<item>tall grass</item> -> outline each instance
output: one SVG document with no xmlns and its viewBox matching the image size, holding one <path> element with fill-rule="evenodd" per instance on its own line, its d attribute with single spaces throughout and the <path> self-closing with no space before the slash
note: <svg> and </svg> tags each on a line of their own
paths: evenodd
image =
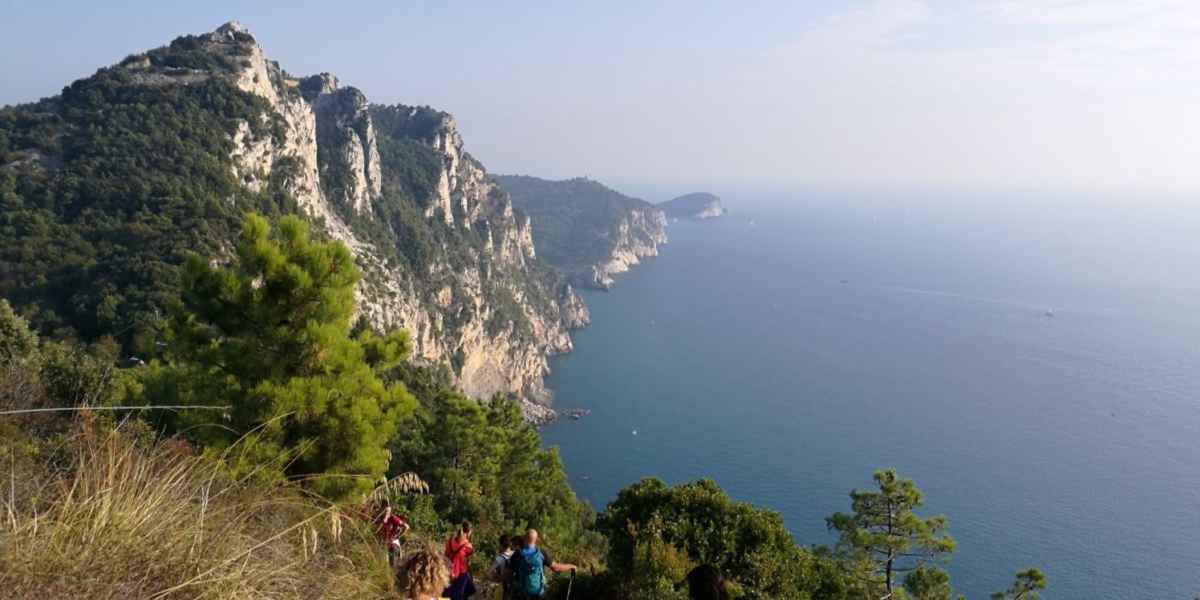
<svg viewBox="0 0 1200 600">
<path fill-rule="evenodd" d="M 231 476 L 220 460 L 196 455 L 186 444 L 170 441 L 134 441 L 140 437 L 108 429 L 84 426 L 53 443 L 23 435 L 17 427 L 0 427 L 0 498 L 0 598 L 174 599 L 179 598 L 263 599 L 278 598 L 386 598 L 393 585 L 385 556 L 375 542 L 368 521 L 312 496 L 293 483 L 268 485 Z"/>
</svg>

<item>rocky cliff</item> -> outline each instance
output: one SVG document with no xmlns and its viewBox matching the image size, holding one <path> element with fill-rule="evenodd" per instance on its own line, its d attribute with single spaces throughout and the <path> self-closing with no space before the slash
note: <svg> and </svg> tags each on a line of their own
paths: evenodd
<svg viewBox="0 0 1200 600">
<path fill-rule="evenodd" d="M 625 272 L 645 258 L 658 255 L 658 246 L 667 242 L 665 213 L 650 203 L 623 195 L 595 181 L 583 178 L 554 181 L 527 176 L 496 176 L 496 180 L 511 196 L 515 206 L 529 214 L 532 220 L 534 240 L 547 261 L 564 272 L 577 285 L 608 289 L 613 285 L 615 275 Z"/>
<path fill-rule="evenodd" d="M 684 195 L 658 204 L 657 206 L 662 209 L 668 218 L 675 220 L 682 219 L 703 220 L 722 216 L 727 212 L 718 196 L 705 192 L 697 192 Z"/>
<path fill-rule="evenodd" d="M 97 142 L 86 133 L 128 112 L 131 120 L 113 128 L 118 142 L 151 146 L 136 151 L 135 159 L 148 163 L 136 170 L 147 199 L 138 209 L 137 193 L 112 198 L 110 203 L 91 202 L 83 208 L 116 223 L 166 208 L 196 211 L 160 180 L 173 168 L 181 181 L 226 198 L 224 202 L 204 201 L 211 216 L 202 225 L 235 220 L 241 210 L 297 211 L 307 216 L 322 232 L 349 245 L 365 275 L 357 292 L 361 322 L 380 329 L 402 327 L 410 331 L 419 360 L 449 365 L 462 389 L 478 398 L 506 392 L 539 402 L 549 398 L 542 383 L 549 355 L 571 350 L 570 328 L 587 324 L 587 310 L 571 286 L 536 254 L 530 217 L 515 211 L 509 197 L 490 178 L 482 165 L 468 154 L 451 115 L 425 107 L 371 105 L 358 89 L 343 86 L 330 74 L 294 78 L 267 57 L 254 37 L 234 21 L 206 34 L 179 38 L 170 45 L 128 58 L 66 89 L 63 97 L 9 110 L 13 118 L 0 118 L 1 152 L 11 157 L 19 195 L 22 187 L 54 188 L 56 180 L 84 167 L 69 148 Z M 127 277 L 113 283 L 111 295 L 75 301 L 65 323 L 98 336 L 110 332 L 125 314 L 137 314 L 139 328 L 154 336 L 150 314 L 158 315 L 161 295 L 140 302 Z M 212 235 L 195 235 L 179 220 L 152 220 L 156 239 L 173 239 L 187 250 L 220 254 L 234 228 L 212 225 Z M 149 124 L 137 121 L 147 108 L 165 113 L 157 130 L 198 131 L 214 141 L 203 147 L 186 146 L 187 159 L 154 163 L 142 156 L 167 153 L 179 140 L 144 136 Z M 29 118 L 53 122 L 52 139 L 10 148 L 29 137 Z M 47 215 L 71 234 L 85 227 L 65 208 Z M 8 296 L 33 298 L 38 292 L 15 278 L 1 282 Z M 114 325 L 95 324 L 91 314 L 107 302 L 114 305 Z M 26 158 L 46 155 L 60 170 L 26 167 Z M 21 246 L 17 239 L 5 241 L 4 248 Z M 164 257 L 164 269 L 180 257 Z M 129 243 L 128 254 L 143 252 Z"/>
</svg>

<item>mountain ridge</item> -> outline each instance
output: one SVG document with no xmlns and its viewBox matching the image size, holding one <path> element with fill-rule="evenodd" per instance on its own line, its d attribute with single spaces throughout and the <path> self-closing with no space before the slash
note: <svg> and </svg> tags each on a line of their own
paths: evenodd
<svg viewBox="0 0 1200 600">
<path fill-rule="evenodd" d="M 38 260 L 0 275 L 0 290 L 46 330 L 61 330 L 92 339 L 111 334 L 134 353 L 151 355 L 174 284 L 170 270 L 188 251 L 219 257 L 231 251 L 236 219 L 244 210 L 303 214 L 324 234 L 348 245 L 364 274 L 356 293 L 360 321 L 377 329 L 404 327 L 410 331 L 419 362 L 448 365 L 461 389 L 480 399 L 502 392 L 545 404 L 550 396 L 544 385 L 548 356 L 572 350 L 569 329 L 588 324 L 588 312 L 573 287 L 537 256 L 529 221 L 466 150 L 452 115 L 426 107 L 372 105 L 357 87 L 343 86 L 330 73 L 295 78 L 267 56 L 255 38 L 234 20 L 207 34 L 180 36 L 168 45 L 134 55 L 71 84 L 58 96 L 36 103 L 0 109 L 0 191 L 6 202 L 0 256 L 16 265 L 34 247 L 46 248 Z M 96 177 L 114 192 L 103 197 L 76 182 Z M 151 236 L 158 249 L 129 238 L 131 228 Z M 43 221 L 55 231 L 42 235 L 22 224 Z M 75 261 L 62 238 L 80 246 L 81 259 Z M 97 282 L 94 291 L 75 290 L 81 281 Z M 208 144 L 198 148 L 189 137 L 199 133 Z M 161 111 L 153 121 L 145 119 L 145 110 Z"/>
</svg>

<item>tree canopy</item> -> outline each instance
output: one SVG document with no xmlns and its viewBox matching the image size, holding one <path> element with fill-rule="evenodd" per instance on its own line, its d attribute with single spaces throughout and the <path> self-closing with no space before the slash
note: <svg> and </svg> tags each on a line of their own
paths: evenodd
<svg viewBox="0 0 1200 600">
<path fill-rule="evenodd" d="M 65 88 L 60 96 L 31 104 L 0 109 L 0 273 L 0 294 L 9 298 L 41 331 L 76 335 L 91 341 L 107 334 L 142 352 L 152 352 L 163 309 L 178 292 L 178 268 L 189 251 L 212 257 L 236 234 L 240 212 L 249 208 L 274 214 L 291 201 L 277 194 L 251 192 L 236 180 L 231 167 L 232 135 L 239 121 L 249 123 L 254 136 L 272 135 L 263 118 L 264 102 L 216 76 L 188 85 L 139 85 L 127 68 L 110 67 Z"/>
<path fill-rule="evenodd" d="M 671 552 L 660 549 L 653 552 L 655 544 L 671 546 L 695 564 L 711 564 L 719 569 L 738 586 L 745 598 L 836 598 L 845 596 L 846 588 L 835 567 L 823 556 L 797 545 L 785 527 L 779 514 L 730 499 L 716 483 L 707 479 L 670 487 L 659 479 L 647 478 L 622 490 L 599 517 L 597 526 L 609 539 L 609 567 L 619 574 L 633 574 L 645 569 L 638 557 Z"/>
<path fill-rule="evenodd" d="M 885 591 L 884 598 L 892 597 L 897 573 L 912 571 L 925 563 L 953 552 L 955 545 L 953 538 L 943 532 L 948 524 L 944 516 L 922 518 L 913 512 L 924 504 L 923 496 L 912 480 L 897 475 L 895 470 L 877 470 L 874 477 L 878 490 L 855 490 L 850 493 L 852 513 L 837 513 L 827 518 L 827 526 L 840 534 L 839 546 L 850 558 L 866 564 L 866 575 L 872 583 L 878 582 Z"/>
<path fill-rule="evenodd" d="M 447 532 L 464 519 L 473 522 L 479 538 L 490 540 L 502 533 L 515 534 L 533 526 L 542 534 L 543 544 L 559 554 L 586 565 L 599 565 L 604 543 L 598 534 L 591 530 L 594 518 L 592 509 L 576 498 L 556 449 L 544 449 L 537 431 L 523 419 L 517 403 L 499 395 L 484 403 L 467 397 L 454 389 L 443 371 L 405 364 L 390 375 L 406 383 L 419 400 L 418 408 L 400 424 L 404 434 L 396 436 L 390 447 L 393 455 L 392 474 L 415 471 L 431 486 L 428 497 L 397 499 L 425 527 Z"/>
<path fill-rule="evenodd" d="M 402 360 L 410 347 L 402 331 L 381 337 L 367 331 L 351 338 L 354 290 L 359 274 L 344 244 L 312 242 L 306 224 L 297 217 L 284 217 L 273 231 L 259 215 L 246 218 L 234 261 L 228 266 L 214 266 L 200 256 L 189 257 L 184 268 L 181 300 L 172 311 L 167 333 L 168 351 L 164 363 L 152 365 L 145 376 L 145 399 L 152 404 L 222 404 L 228 406 L 225 422 L 212 422 L 210 413 L 192 412 L 179 418 L 179 429 L 207 444 L 220 447 L 239 442 L 239 458 L 253 465 L 276 464 L 288 475 L 313 477 L 314 488 L 333 498 L 368 489 L 387 472 L 390 456 L 385 447 L 396 431 L 398 420 L 412 409 L 414 401 L 401 382 L 385 383 L 380 374 Z"/>
<path fill-rule="evenodd" d="M 1016 573 L 1013 584 L 1004 592 L 996 592 L 991 595 L 991 600 L 1037 600 L 1041 597 L 1037 592 L 1046 588 L 1046 577 L 1038 568 L 1029 568 Z"/>
</svg>

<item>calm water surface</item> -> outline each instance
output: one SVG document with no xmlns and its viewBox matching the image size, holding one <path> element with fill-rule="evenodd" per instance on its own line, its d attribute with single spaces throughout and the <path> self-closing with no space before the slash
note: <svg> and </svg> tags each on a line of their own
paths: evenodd
<svg viewBox="0 0 1200 600">
<path fill-rule="evenodd" d="M 735 498 L 778 510 L 801 543 L 831 543 L 823 517 L 849 507 L 848 490 L 870 485 L 873 469 L 890 466 L 915 479 L 927 496 L 926 514 L 946 514 L 959 547 L 949 567 L 956 587 L 973 599 L 1007 587 L 1016 569 L 1040 565 L 1051 580 L 1045 598 L 1191 598 L 1200 592 L 1200 234 L 1200 219 L 1186 209 L 1043 207 L 1035 202 L 910 202 L 797 198 L 790 209 L 742 207 L 723 221 L 673 224 L 661 255 L 620 280 L 612 292 L 586 294 L 594 325 L 576 334 L 576 352 L 555 360 L 549 382 L 562 407 L 589 407 L 592 416 L 547 428 L 545 443 L 559 446 L 577 491 L 600 508 L 622 487 L 648 474 L 673 482 L 711 476 Z"/>
</svg>

